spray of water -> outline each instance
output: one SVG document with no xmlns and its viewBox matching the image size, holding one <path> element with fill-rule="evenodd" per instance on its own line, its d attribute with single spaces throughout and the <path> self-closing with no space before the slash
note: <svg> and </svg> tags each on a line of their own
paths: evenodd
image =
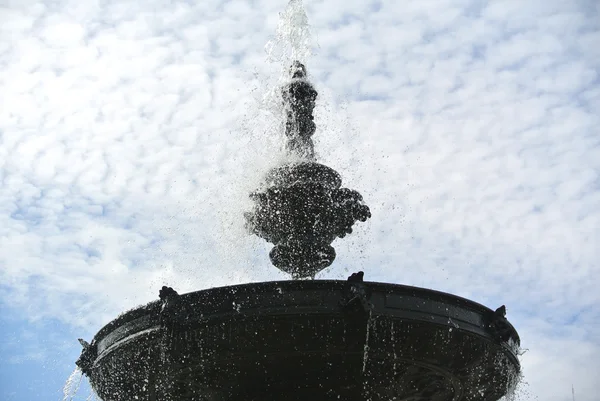
<svg viewBox="0 0 600 401">
<path fill-rule="evenodd" d="M 370 388 L 371 382 L 369 379 L 369 373 L 367 367 L 369 357 L 370 345 L 370 338 L 372 333 L 374 320 L 372 310 L 369 310 L 369 313 L 367 321 L 366 328 L 365 343 L 363 349 L 363 364 L 362 368 L 363 382 L 363 395 L 365 399 L 370 400 Z"/>
<path fill-rule="evenodd" d="M 306 62 L 313 53 L 313 43 L 306 13 L 303 5 L 302 0 L 290 0 L 285 10 L 280 15 L 276 32 L 276 38 L 268 42 L 265 47 L 269 61 L 282 63 L 285 68 L 289 67 L 293 61 L 297 60 Z"/>
<path fill-rule="evenodd" d="M 290 0 L 284 11 L 280 13 L 275 37 L 265 45 L 268 61 L 277 65 L 279 69 L 276 80 L 268 83 L 267 88 L 261 101 L 261 107 L 274 115 L 278 123 L 276 128 L 281 136 L 283 124 L 283 102 L 281 96 L 281 87 L 290 80 L 289 71 L 290 67 L 294 61 L 299 61 L 306 65 L 313 52 L 313 41 L 307 15 L 302 0 Z"/>
<path fill-rule="evenodd" d="M 505 356 L 497 355 L 494 362 L 500 369 L 504 370 L 504 374 L 507 378 L 505 394 L 499 401 L 517 401 L 530 399 L 526 393 L 525 385 L 527 384 L 523 379 L 523 372 L 515 369 L 513 365 L 509 363 Z M 514 346 L 518 348 L 518 344 Z M 518 352 L 517 355 L 521 355 Z"/>
<path fill-rule="evenodd" d="M 83 376 L 82 372 L 79 367 L 76 367 L 67 380 L 63 388 L 63 401 L 72 401 L 77 393 L 81 384 Z"/>
<path fill-rule="evenodd" d="M 173 269 L 161 269 L 164 277 L 156 277 L 156 282 L 177 282 L 178 290 L 183 291 L 213 286 L 274 278 L 275 270 L 266 262 L 264 253 L 271 247 L 260 238 L 249 235 L 244 226 L 243 213 L 254 207 L 248 195 L 263 184 L 266 173 L 274 167 L 288 162 L 285 150 L 285 122 L 281 89 L 289 80 L 289 68 L 293 59 L 307 60 L 311 53 L 312 43 L 306 14 L 301 0 L 291 0 L 280 16 L 276 34 L 266 46 L 270 71 L 265 74 L 256 73 L 247 83 L 251 96 L 244 105 L 244 118 L 236 119 L 235 140 L 223 144 L 225 154 L 235 155 L 227 160 L 228 164 L 222 175 L 220 188 L 209 186 L 204 200 L 193 199 L 181 206 L 191 221 L 175 226 L 168 223 L 168 235 L 177 235 L 185 241 L 186 254 L 175 253 L 171 256 Z M 202 266 L 215 265 L 236 266 L 221 275 L 222 281 L 215 279 L 214 275 L 207 273 L 202 277 L 197 273 L 191 276 L 196 277 L 183 287 L 177 279 L 183 277 L 184 266 Z M 196 231 L 214 232 L 213 248 L 209 256 L 200 254 L 198 244 L 206 244 L 206 239 Z"/>
<path fill-rule="evenodd" d="M 268 168 L 281 163 L 289 162 L 287 153 L 282 151 L 285 137 L 285 107 L 282 95 L 282 89 L 290 80 L 290 68 L 295 61 L 299 61 L 305 65 L 312 54 L 314 46 L 306 12 L 302 0 L 290 0 L 284 10 L 279 15 L 275 36 L 264 45 L 268 60 L 278 71 L 271 71 L 265 76 L 261 77 L 257 76 L 259 87 L 254 90 L 254 104 L 249 104 L 245 120 L 242 124 L 242 129 L 245 137 L 252 137 L 252 142 L 256 141 L 259 146 L 248 145 L 259 148 L 256 153 L 252 152 L 256 162 L 268 160 Z M 278 147 L 278 151 L 273 150 Z"/>
<path fill-rule="evenodd" d="M 264 183 L 264 177 L 270 169 L 276 166 L 289 163 L 289 155 L 285 150 L 285 117 L 284 104 L 281 92 L 285 84 L 289 83 L 290 77 L 289 69 L 294 60 L 306 61 L 312 53 L 312 41 L 307 16 L 301 0 L 291 0 L 279 15 L 276 34 L 265 46 L 270 71 L 266 74 L 256 75 L 252 85 L 256 85 L 251 101 L 245 105 L 246 111 L 239 128 L 239 139 L 243 146 L 236 154 L 238 169 L 235 182 L 230 186 L 231 192 L 221 217 L 225 230 L 219 240 L 227 251 L 225 257 L 230 258 L 238 257 L 242 259 L 249 257 L 250 260 L 234 260 L 228 261 L 230 265 L 245 266 L 254 266 L 251 277 L 258 278 L 262 275 L 273 279 L 274 268 L 264 263 L 264 253 L 270 245 L 257 237 L 251 236 L 244 230 L 241 216 L 253 206 L 248 194 L 260 188 Z M 242 243 L 246 248 L 241 250 Z M 235 253 L 230 250 L 240 250 Z"/>
</svg>

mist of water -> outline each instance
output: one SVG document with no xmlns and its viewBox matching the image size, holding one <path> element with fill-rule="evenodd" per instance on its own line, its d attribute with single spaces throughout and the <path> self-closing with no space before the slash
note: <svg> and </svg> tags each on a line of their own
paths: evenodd
<svg viewBox="0 0 600 401">
<path fill-rule="evenodd" d="M 290 80 L 289 73 L 290 67 L 294 61 L 299 61 L 306 65 L 313 52 L 314 45 L 306 12 L 302 0 L 290 0 L 284 11 L 280 13 L 276 31 L 276 36 L 265 45 L 265 50 L 267 54 L 267 60 L 278 67 L 279 73 L 270 79 L 260 105 L 263 109 L 271 112 L 283 125 L 283 104 L 280 91 L 281 87 Z"/>
<path fill-rule="evenodd" d="M 270 62 L 277 62 L 289 67 L 293 61 L 298 60 L 305 63 L 313 53 L 313 42 L 307 17 L 302 0 L 290 0 L 284 11 L 280 13 L 280 17 L 278 22 L 275 39 L 268 42 L 265 47 Z"/>
<path fill-rule="evenodd" d="M 234 150 L 237 166 L 235 171 L 229 171 L 226 179 L 230 183 L 220 191 L 227 191 L 228 195 L 222 198 L 224 202 L 219 205 L 218 218 L 220 227 L 214 251 L 220 265 L 237 266 L 236 270 L 241 276 L 228 278 L 228 283 L 243 282 L 268 279 L 286 279 L 290 277 L 281 273 L 270 264 L 267 254 L 271 246 L 263 240 L 255 236 L 250 236 L 244 228 L 243 213 L 254 207 L 248 195 L 260 188 L 264 183 L 264 177 L 270 169 L 291 161 L 289 155 L 285 150 L 285 112 L 281 91 L 284 85 L 290 81 L 289 68 L 294 60 L 306 61 L 312 53 L 312 41 L 307 16 L 301 0 L 291 0 L 280 14 L 276 34 L 265 46 L 269 71 L 267 73 L 255 76 L 255 80 L 249 83 L 253 88 L 251 95 L 244 107 L 244 117 L 240 119 L 236 137 L 237 150 Z"/>
<path fill-rule="evenodd" d="M 147 276 L 156 286 L 167 285 L 175 287 L 180 293 L 211 287 L 248 282 L 290 278 L 271 266 L 267 254 L 271 246 L 260 238 L 250 235 L 245 228 L 243 214 L 254 206 L 248 195 L 261 187 L 268 170 L 289 161 L 285 149 L 285 118 L 281 93 L 282 86 L 289 80 L 289 68 L 292 60 L 298 59 L 306 61 L 312 52 L 312 42 L 306 13 L 301 0 L 291 0 L 280 16 L 276 33 L 266 46 L 268 72 L 254 74 L 244 83 L 245 88 L 240 88 L 245 100 L 233 112 L 242 111 L 243 115 L 236 118 L 236 126 L 229 131 L 226 138 L 207 135 L 205 140 L 207 147 L 211 146 L 219 150 L 222 159 L 211 173 L 210 179 L 201 176 L 202 189 L 185 199 L 177 198 L 177 204 L 169 203 L 164 206 L 164 217 L 160 215 L 154 225 L 160 225 L 164 245 L 177 244 L 169 249 L 165 247 L 156 251 L 155 266 Z"/>
<path fill-rule="evenodd" d="M 275 37 L 268 41 L 265 47 L 267 59 L 277 70 L 265 77 L 257 77 L 259 86 L 255 91 L 254 104 L 248 104 L 248 111 L 242 125 L 243 134 L 249 138 L 250 155 L 251 161 L 245 170 L 253 175 L 253 185 L 258 184 L 262 179 L 264 170 L 289 161 L 289 155 L 283 151 L 285 140 L 285 113 L 281 90 L 290 80 L 290 68 L 294 61 L 299 61 L 306 65 L 308 60 L 313 53 L 314 44 L 310 30 L 308 19 L 302 0 L 290 0 L 284 10 L 279 15 Z M 259 175 L 254 174 L 255 171 L 261 171 Z"/>
</svg>

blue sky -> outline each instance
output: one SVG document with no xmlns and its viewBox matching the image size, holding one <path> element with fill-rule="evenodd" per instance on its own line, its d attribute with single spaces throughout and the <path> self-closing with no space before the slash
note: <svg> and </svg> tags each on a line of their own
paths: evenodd
<svg viewBox="0 0 600 401">
<path fill-rule="evenodd" d="M 80 350 L 77 337 L 91 338 L 98 329 L 123 311 L 155 299 L 161 285 L 171 285 L 181 293 L 220 285 L 287 278 L 268 263 L 269 245 L 244 233 L 242 214 L 249 207 L 247 194 L 257 186 L 263 173 L 282 158 L 281 111 L 274 94 L 292 53 L 278 38 L 291 34 L 277 25 L 285 0 L 204 0 L 200 2 L 111 0 L 0 1 L 0 361 L 0 401 L 58 400 Z M 414 1 L 304 0 L 310 31 L 297 32 L 298 51 L 320 96 L 315 111 L 317 159 L 341 172 L 345 185 L 361 191 L 374 216 L 342 241 L 336 241 L 337 260 L 317 278 L 345 278 L 350 271 L 365 270 L 366 279 L 427 287 L 467 297 L 493 308 L 504 303 L 527 351 L 522 357 L 524 381 L 517 394 L 519 400 L 571 401 L 573 385 L 577 401 L 597 401 L 596 381 L 600 374 L 600 229 L 600 45 L 600 11 L 597 1 L 527 0 L 428 0 Z M 87 399 L 89 390 L 83 387 L 77 397 Z"/>
<path fill-rule="evenodd" d="M 73 337 L 77 335 L 76 330 L 61 322 L 51 319 L 33 322 L 23 318 L 22 314 L 4 303 L 0 309 L 0 322 L 2 329 L 0 333 L 0 351 L 3 362 L 0 366 L 0 384 L 2 400 L 57 400 L 62 399 L 62 389 L 66 379 L 73 370 L 70 364 L 60 362 L 78 357 L 78 350 L 73 345 Z"/>
</svg>

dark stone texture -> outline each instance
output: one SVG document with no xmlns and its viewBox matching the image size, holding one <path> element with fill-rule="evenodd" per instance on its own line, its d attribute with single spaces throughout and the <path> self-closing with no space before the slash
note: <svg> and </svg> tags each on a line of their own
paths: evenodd
<svg viewBox="0 0 600 401">
<path fill-rule="evenodd" d="M 83 347 L 82 352 L 80 356 L 76 362 L 76 364 L 81 370 L 83 374 L 90 375 L 92 371 L 91 369 L 94 362 L 97 356 L 97 350 L 93 341 L 92 344 L 87 343 L 84 339 L 79 338 L 78 340 Z"/>
<path fill-rule="evenodd" d="M 364 272 L 362 271 L 360 271 L 356 273 L 352 273 L 348 278 L 348 281 L 355 282 L 363 282 L 364 280 Z"/>
<path fill-rule="evenodd" d="M 516 353 L 520 338 L 509 323 L 505 341 L 497 337 L 489 324 L 493 311 L 477 303 L 444 293 L 419 288 L 381 283 L 319 280 L 258 283 L 210 289 L 176 296 L 179 301 L 169 308 L 164 307 L 166 300 L 154 302 L 126 313 L 104 327 L 84 351 L 81 360 L 92 360 L 86 372 L 94 388 L 104 401 L 189 401 L 200 400 L 223 401 L 390 400 L 432 401 L 499 400 L 515 382 L 520 368 Z"/>
<path fill-rule="evenodd" d="M 255 204 L 254 210 L 245 214 L 248 230 L 275 245 L 270 254 L 271 261 L 275 266 L 283 271 L 291 274 L 293 278 L 313 277 L 316 273 L 330 265 L 336 257 L 335 250 L 330 245 L 335 238 L 341 238 L 352 232 L 352 226 L 357 220 L 364 221 L 371 216 L 369 208 L 364 203 L 360 194 L 353 190 L 341 187 L 341 179 L 335 170 L 312 161 L 273 169 L 267 177 L 265 188 L 250 195 Z"/>
<path fill-rule="evenodd" d="M 335 170 L 315 162 L 314 149 L 312 137 L 316 130 L 313 114 L 317 92 L 307 79 L 305 66 L 297 61 L 290 68 L 290 81 L 282 90 L 286 121 L 285 134 L 288 138 L 286 149 L 292 158 L 301 161 L 272 169 L 265 179 L 264 188 L 250 195 L 255 204 L 254 210 L 245 214 L 248 230 L 274 244 L 269 256 L 274 266 L 296 278 L 314 278 L 315 274 L 330 265 L 337 255 L 331 244 L 334 239 L 343 237 L 352 232 L 352 225 L 359 220 L 364 222 L 371 214 L 362 197 L 357 191 L 341 187 L 341 178 Z"/>
</svg>

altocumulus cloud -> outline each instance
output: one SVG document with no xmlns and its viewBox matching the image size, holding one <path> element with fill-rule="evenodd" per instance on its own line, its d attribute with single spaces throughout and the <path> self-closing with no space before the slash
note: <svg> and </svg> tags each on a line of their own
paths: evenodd
<svg viewBox="0 0 600 401">
<path fill-rule="evenodd" d="M 364 193 L 375 217 L 337 245 L 338 259 L 321 277 L 342 278 L 351 270 L 364 269 L 368 279 L 424 286 L 467 296 L 493 307 L 505 304 L 527 350 L 522 359 L 526 383 L 521 399 L 570 400 L 573 384 L 578 401 L 596 400 L 595 382 L 600 375 L 600 266 L 600 140 L 596 129 L 600 124 L 600 11 L 595 1 L 376 1 L 304 1 L 317 47 L 307 66 L 319 92 L 316 141 L 320 159 L 340 171 L 347 185 Z M 267 246 L 243 233 L 241 214 L 249 191 L 278 154 L 277 119 L 259 105 L 282 67 L 267 63 L 263 47 L 273 35 L 285 1 L 64 1 L 5 1 L 0 9 L 0 270 L 2 302 L 31 322 L 52 319 L 90 334 L 121 311 L 155 298 L 158 287 L 168 283 L 182 292 L 218 285 L 285 278 L 268 264 Z M 42 359 L 43 348 L 14 343 L 28 359 Z"/>
</svg>

